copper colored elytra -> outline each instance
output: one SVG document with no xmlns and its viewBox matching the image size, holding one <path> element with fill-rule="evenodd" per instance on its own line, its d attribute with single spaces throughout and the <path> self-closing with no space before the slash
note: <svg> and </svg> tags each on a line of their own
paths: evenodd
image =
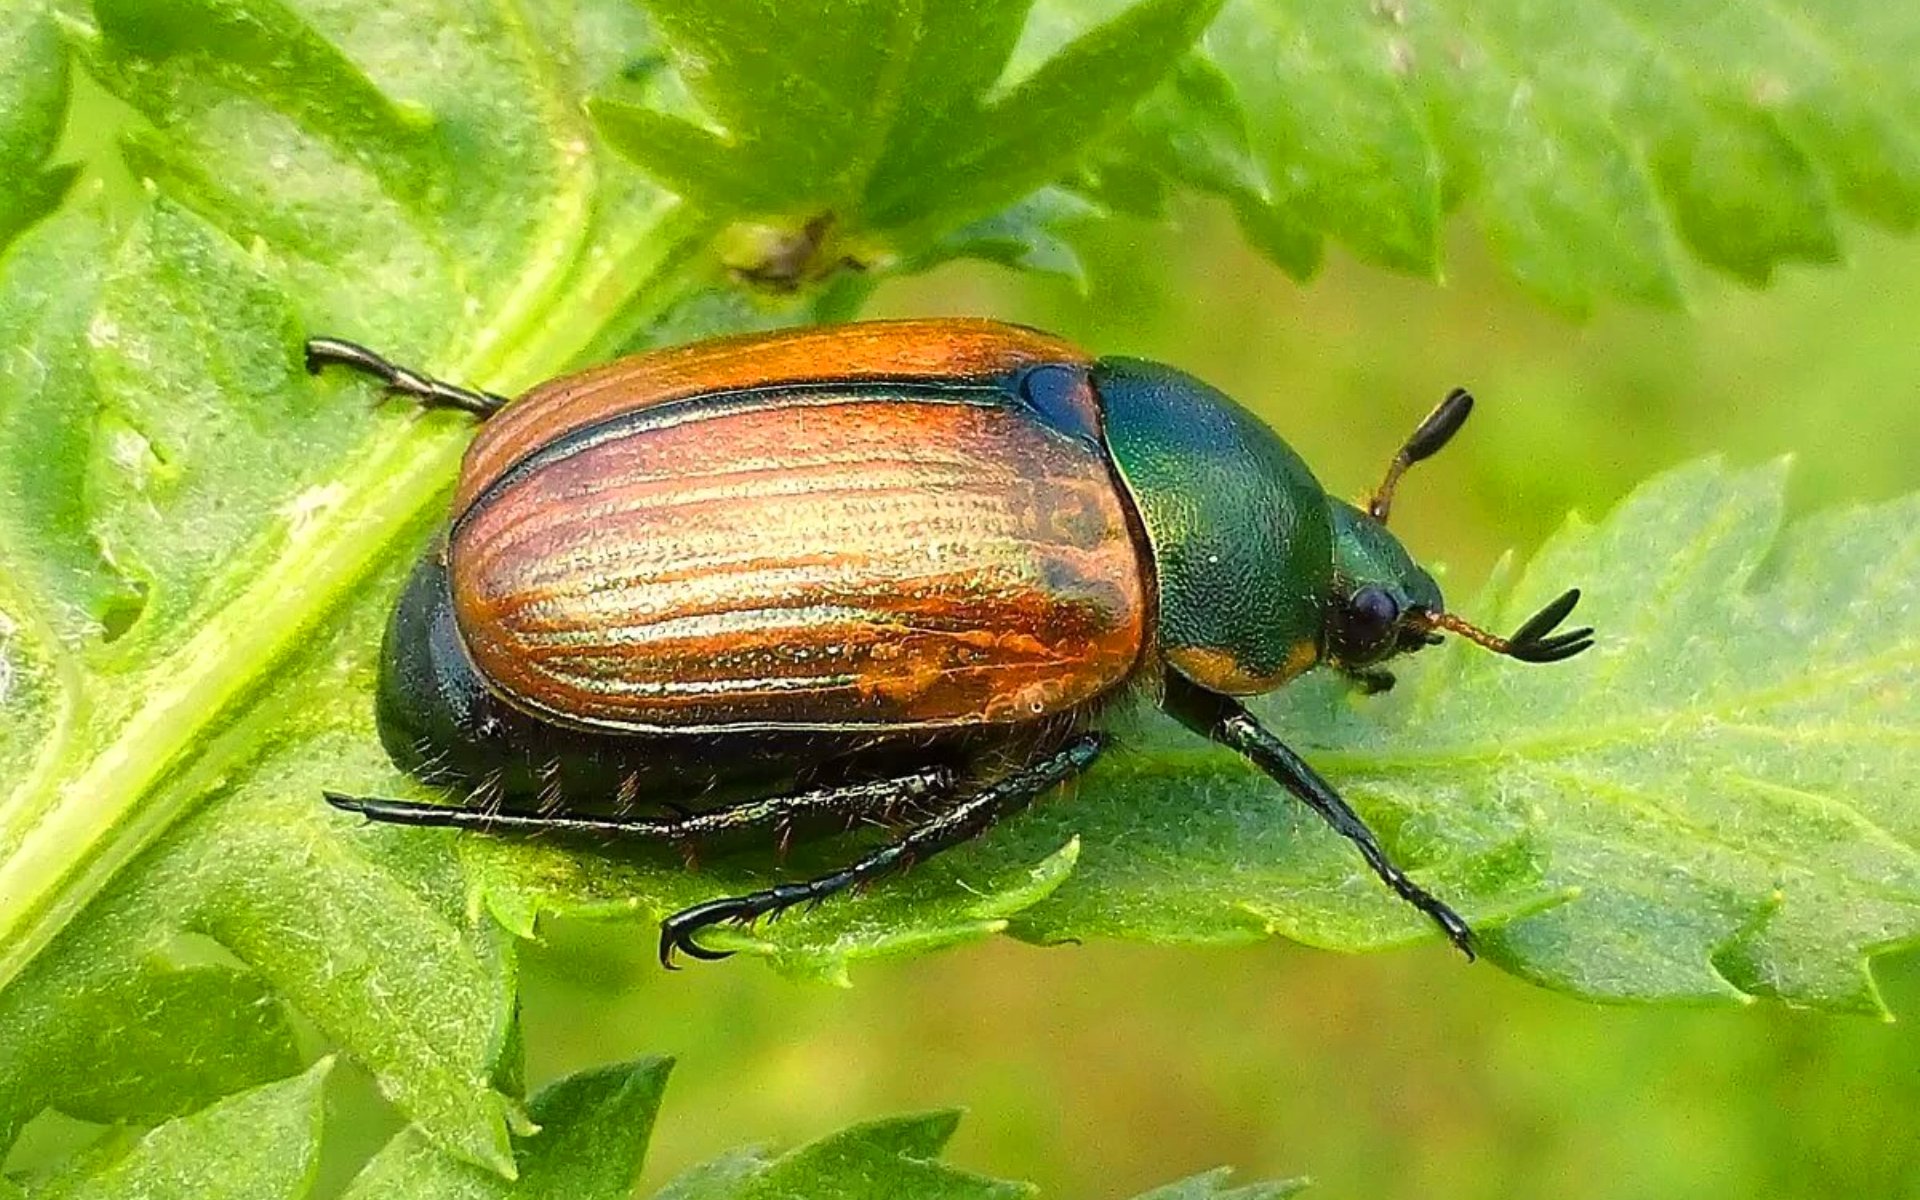
<svg viewBox="0 0 1920 1200">
<path fill-rule="evenodd" d="M 481 490 L 450 531 L 454 609 L 475 662 L 502 692 L 524 706 L 603 727 L 687 730 L 745 722 L 800 725 L 945 726 L 974 722 L 1001 697 L 1017 693 L 1045 698 L 1019 719 L 1070 710 L 1127 677 L 1142 652 L 1148 616 L 1144 577 L 1119 498 L 1099 454 L 997 410 L 881 397 L 821 408 L 795 403 L 713 413 L 641 435 L 609 440 L 521 474 L 509 487 Z M 1059 523 L 1042 519 L 1053 501 L 1092 509 L 1095 520 Z M 1020 470 L 981 471 L 971 464 L 983 447 L 992 461 L 1022 464 Z"/>
</svg>

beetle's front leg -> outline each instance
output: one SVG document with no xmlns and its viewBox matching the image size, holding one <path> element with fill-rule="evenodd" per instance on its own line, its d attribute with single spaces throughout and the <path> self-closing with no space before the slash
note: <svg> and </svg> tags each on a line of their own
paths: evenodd
<svg viewBox="0 0 1920 1200">
<path fill-rule="evenodd" d="M 1397 681 L 1396 677 L 1391 671 L 1375 668 L 1352 671 L 1349 677 L 1362 693 L 1369 696 L 1382 694 L 1392 690 Z"/>
<path fill-rule="evenodd" d="M 1167 711 L 1197 732 L 1238 752 L 1319 814 L 1334 831 L 1351 841 L 1375 874 L 1401 898 L 1428 916 L 1471 961 L 1475 956 L 1471 927 L 1456 912 L 1415 883 L 1391 860 L 1369 827 L 1328 782 L 1252 715 L 1238 700 L 1203 689 L 1169 672 L 1163 704 Z"/>
</svg>

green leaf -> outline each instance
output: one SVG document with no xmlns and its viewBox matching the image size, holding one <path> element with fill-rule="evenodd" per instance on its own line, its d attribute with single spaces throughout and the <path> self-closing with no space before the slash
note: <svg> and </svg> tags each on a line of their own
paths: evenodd
<svg viewBox="0 0 1920 1200">
<path fill-rule="evenodd" d="M 17 1019 L 0 1051 L 0 1111 L 10 1132 L 49 1105 L 78 1118 L 103 1123 L 154 1123 L 189 1113 L 233 1092 L 296 1072 L 301 1061 L 285 1014 L 260 976 L 217 961 L 193 961 L 193 945 L 184 943 L 101 974 L 98 988 L 69 995 L 58 1011 L 11 1012 Z"/>
<path fill-rule="evenodd" d="M 1259 706 L 1349 797 L 1414 873 L 1478 925 L 1488 959 L 1542 985 L 1609 1000 L 1737 1000 L 1760 994 L 1815 1007 L 1879 1011 L 1867 958 L 1920 937 L 1920 839 L 1911 728 L 1920 660 L 1919 499 L 1812 518 L 1781 533 L 1781 471 L 1734 472 L 1704 463 L 1648 483 L 1597 528 L 1575 519 L 1512 584 L 1464 610 L 1504 629 L 1573 583 L 1586 589 L 1581 614 L 1601 629 L 1596 649 L 1566 664 L 1528 668 L 1457 642 L 1410 663 L 1396 692 L 1370 700 L 1316 675 Z M 839 899 L 748 932 L 714 931 L 713 945 L 762 953 L 786 971 L 838 980 L 851 960 L 946 943 L 989 925 L 955 920 L 997 904 L 1016 936 L 1046 942 L 1099 937 L 1182 943 L 1245 941 L 1277 933 L 1328 949 L 1372 949 L 1432 938 L 1424 919 L 1391 898 L 1342 841 L 1247 766 L 1148 713 L 1118 717 L 1121 746 L 1076 789 L 858 899 Z M 762 854 L 714 861 L 689 876 L 671 855 L 593 855 L 541 843 L 472 838 L 464 847 L 495 907 L 527 921 L 535 911 L 655 917 L 686 903 L 764 885 L 773 877 Z M 786 874 L 805 874 L 851 854 L 814 846 Z M 1061 882 L 1054 851 L 1076 839 L 1079 867 Z"/>
<path fill-rule="evenodd" d="M 508 1180 L 446 1156 L 413 1131 L 403 1131 L 375 1156 L 346 1191 L 346 1200 L 404 1197 L 413 1200 L 620 1200 L 631 1196 L 645 1159 L 671 1063 L 658 1058 L 591 1069 L 555 1082 L 531 1100 L 530 1110 L 539 1132 L 515 1138 L 519 1178 Z M 861 1123 L 774 1158 L 754 1149 L 738 1150 L 682 1173 L 656 1194 L 656 1200 L 787 1200 L 792 1197 L 879 1198 L 911 1197 L 915 1200 L 1014 1200 L 1036 1194 L 1030 1185 L 989 1179 L 937 1161 L 959 1122 L 959 1113 L 937 1112 Z M 1226 1187 L 1229 1174 L 1224 1168 L 1158 1189 L 1138 1200 L 1279 1200 L 1298 1191 L 1304 1181 Z"/>
<path fill-rule="evenodd" d="M 685 85 L 711 126 L 680 112 L 672 97 L 643 96 L 626 85 L 596 99 L 593 110 L 608 138 L 663 183 L 715 212 L 804 223 L 824 214 L 832 218 L 838 250 L 821 258 L 831 264 L 844 252 L 868 262 L 918 254 L 943 233 L 990 215 L 1059 177 L 1082 149 L 1120 122 L 1135 103 L 1169 73 L 1218 7 L 1219 0 L 1143 0 L 1081 33 L 1013 85 L 996 90 L 1019 39 L 1031 0 L 956 6 L 877 0 L 826 7 L 774 6 L 737 0 L 645 0 Z"/>
<path fill-rule="evenodd" d="M 81 1158 L 31 1192 L 35 1200 L 248 1200 L 298 1200 L 308 1194 L 316 1175 L 324 1110 L 323 1086 L 331 1063 L 323 1060 L 301 1076 L 248 1090 L 198 1113 L 167 1122 L 133 1142 L 111 1142 Z"/>
<path fill-rule="evenodd" d="M 9 1137 L 40 1108 L 151 1121 L 286 1069 L 278 996 L 369 1069 L 378 1087 L 440 1147 L 501 1172 L 510 1170 L 513 962 L 493 924 L 465 907 L 448 839 L 401 841 L 349 832 L 315 800 L 323 786 L 395 786 L 369 719 L 372 660 L 397 579 L 438 515 L 468 433 L 464 421 L 380 406 L 364 383 L 307 377 L 298 344 L 312 332 L 352 336 L 476 384 L 512 389 L 638 338 L 707 282 L 695 259 L 714 231 L 597 144 L 579 106 L 647 35 L 623 0 L 532 7 L 452 0 L 394 10 L 256 0 L 102 1 L 87 17 L 61 16 L 66 49 L 137 115 L 123 148 L 146 186 L 130 199 L 89 193 L 27 231 L 0 258 L 0 838 L 0 1126 Z M 48 140 L 31 104 L 0 108 L 0 141 L 31 159 Z M 179 947 L 202 947 L 212 960 L 182 977 Z M 148 1086 L 124 1072 L 144 1065 L 159 1073 Z"/>
<path fill-rule="evenodd" d="M 663 185 L 708 208 L 724 212 L 739 210 L 780 211 L 789 201 L 789 185 L 777 176 L 769 176 L 757 162 L 746 160 L 718 136 L 687 121 L 618 99 L 605 97 L 595 99 L 591 110 L 608 141 L 640 163 Z"/>
<path fill-rule="evenodd" d="M 753 1151 L 740 1151 L 685 1173 L 660 1191 L 655 1200 L 778 1200 L 800 1196 L 832 1196 L 842 1200 L 886 1200 L 907 1195 L 918 1200 L 1017 1200 L 1036 1194 L 1030 1185 L 993 1180 L 941 1164 L 936 1159 L 958 1125 L 959 1113 L 940 1112 L 880 1120 L 856 1125 L 770 1160 Z"/>
<path fill-rule="evenodd" d="M 717 0 L 649 0 L 686 90 L 624 88 L 595 102 L 609 137 L 663 183 L 713 210 L 800 226 L 825 213 L 836 219 L 818 264 L 909 262 L 938 235 L 1063 178 L 1117 210 L 1158 215 L 1172 186 L 1226 198 L 1251 242 L 1299 277 L 1316 271 L 1329 237 L 1376 263 L 1437 277 L 1446 214 L 1465 209 L 1515 278 L 1557 307 L 1583 313 L 1604 297 L 1675 306 L 1688 291 L 1687 257 L 1759 285 L 1784 263 L 1838 261 L 1842 212 L 1903 232 L 1920 225 L 1920 87 L 1909 65 L 1920 46 L 1920 26 L 1895 6 L 1588 0 L 1572 8 L 1529 0 L 1353 5 L 1145 0 L 1133 5 L 996 2 L 980 10 L 877 0 L 819 11 Z M 1168 73 L 1204 24 L 1203 44 L 1168 84 Z"/>
<path fill-rule="evenodd" d="M 1899 231 L 1920 224 L 1920 78 L 1911 69 L 1920 27 L 1900 6 L 1787 2 L 1764 5 L 1586 0 L 1573 6 L 1522 1 L 1301 5 L 1272 0 L 1231 0 L 1205 37 L 1204 55 L 1232 81 L 1266 179 L 1267 212 L 1248 223 L 1258 245 L 1275 225 L 1288 229 L 1273 257 L 1298 275 L 1312 271 L 1322 237 L 1339 240 L 1370 261 L 1426 273 L 1438 271 L 1441 212 L 1465 208 L 1515 278 L 1558 307 L 1584 312 L 1601 296 L 1673 304 L 1683 293 L 1682 251 L 1750 283 L 1765 283 L 1784 262 L 1836 260 L 1841 211 Z"/>
<path fill-rule="evenodd" d="M 948 116 L 957 127 L 942 145 L 927 137 L 928 150 L 894 156 L 876 168 L 867 212 L 878 227 L 929 226 L 956 216 L 991 211 L 1059 175 L 1075 152 L 1122 119 L 1178 63 L 1172 49 L 1190 44 L 1218 8 L 1218 0 L 1142 0 L 1118 16 L 1081 35 L 998 98 L 965 117 Z"/>
<path fill-rule="evenodd" d="M 926 271 L 943 262 L 968 258 L 992 262 L 1032 272 L 1057 276 L 1084 288 L 1085 272 L 1071 240 L 1078 229 L 1099 216 L 1099 209 L 1070 191 L 1049 187 L 1035 192 L 998 213 L 945 234 L 903 266 L 908 271 Z"/>
<path fill-rule="evenodd" d="M 1152 220 L 1166 217 L 1172 184 L 1221 197 L 1231 206 L 1249 243 L 1299 278 L 1316 272 L 1323 256 L 1319 233 L 1287 208 L 1271 203 L 1263 168 L 1253 153 L 1246 115 L 1232 82 L 1208 57 L 1190 55 L 1173 79 L 1141 103 L 1125 128 L 1095 151 L 1074 184 L 1121 211 Z"/>
<path fill-rule="evenodd" d="M 511 1169 L 507 1125 L 520 1120 L 517 1105 L 504 1094 L 514 978 L 507 948 L 492 925 L 466 912 L 455 862 L 446 839 L 392 840 L 342 833 L 315 798 L 329 782 L 360 774 L 390 777 L 363 701 L 371 681 L 365 655 L 377 641 L 384 603 L 371 597 L 287 669 L 298 683 L 258 700 L 246 718 L 223 730 L 208 756 L 167 784 L 151 803 L 185 808 L 188 798 L 216 794 L 126 870 L 0 996 L 0 1026 L 10 1031 L 0 1058 L 0 1096 L 10 1100 L 9 1119 L 16 1128 L 43 1104 L 80 1113 L 97 1086 L 93 1056 L 50 1057 L 49 1049 L 99 1035 L 88 1015 L 128 1008 L 129 973 L 173 953 L 185 934 L 243 963 L 368 1069 L 381 1091 L 447 1149 L 500 1170 Z M 239 1022 L 242 1012 L 230 1008 L 209 1014 L 210 1023 Z M 383 592 L 398 581 L 379 576 L 371 586 Z M 186 1054 L 192 1041 L 168 1049 Z M 191 1025 L 170 1032 L 188 1038 Z"/>
<path fill-rule="evenodd" d="M 1920 873 L 1909 726 L 1920 635 L 1909 563 L 1920 551 L 1913 520 L 1920 498 L 1813 518 L 1781 533 L 1781 470 L 1737 473 L 1705 463 L 1648 483 L 1597 528 L 1577 520 L 1540 552 L 1515 586 L 1466 610 L 1506 628 L 1572 582 L 1586 589 L 1581 612 L 1602 631 L 1595 651 L 1563 665 L 1530 670 L 1457 644 L 1416 668 L 1389 699 L 1360 703 L 1325 685 L 1292 690 L 1268 711 L 1277 725 L 1324 749 L 1310 756 L 1417 862 L 1427 862 L 1452 900 L 1486 898 L 1504 872 L 1471 873 L 1473 862 L 1497 862 L 1503 837 L 1539 860 L 1538 890 L 1569 900 L 1488 931 L 1484 946 L 1493 961 L 1534 981 L 1598 998 L 1714 1000 L 1766 994 L 1802 1004 L 1877 1012 L 1867 956 L 1920 936 Z M 1225 908 L 1215 888 L 1233 878 L 1229 861 L 1140 887 L 1138 855 L 1103 855 L 1118 833 L 1050 808 L 1045 815 L 1082 833 L 1089 849 L 1081 873 L 1022 933 L 1040 938 L 1149 931 L 1120 913 L 1149 894 L 1159 900 L 1159 937 L 1195 931 L 1189 917 Z M 1246 894 L 1238 907 L 1268 928 L 1324 944 L 1389 936 L 1390 924 L 1303 914 L 1296 885 L 1261 900 Z M 1234 826 L 1213 826 L 1220 846 Z"/>
<path fill-rule="evenodd" d="M 71 168 L 45 167 L 58 139 L 67 104 L 68 65 L 49 4 L 37 0 L 17 0 L 0 10 L 0 250 L 20 232 L 58 204 L 75 175 Z"/>
<path fill-rule="evenodd" d="M 379 1200 L 389 1197 L 428 1200 L 628 1200 L 637 1184 L 671 1063 L 658 1058 L 592 1069 L 559 1081 L 532 1098 L 529 1111 L 540 1132 L 514 1139 L 519 1178 L 509 1180 L 446 1156 L 413 1130 L 404 1131 L 377 1154 L 346 1191 L 347 1200 Z"/>
<path fill-rule="evenodd" d="M 1265 1182 L 1235 1187 L 1228 1186 L 1232 1173 L 1227 1169 L 1221 1168 L 1158 1188 L 1138 1196 L 1135 1200 L 1280 1200 L 1298 1194 L 1309 1185 L 1305 1179 Z"/>
<path fill-rule="evenodd" d="M 1080 855 L 1080 844 L 1070 835 L 1030 858 L 999 862 L 993 869 L 962 874 L 943 856 L 890 885 L 883 905 L 829 905 L 808 917 L 801 936 L 763 936 L 767 931 L 718 930 L 703 939 L 713 946 L 764 955 L 786 973 L 846 985 L 850 962 L 901 957 L 984 938 L 1006 930 L 1012 918 L 1048 897 L 1066 881 Z M 535 936 L 538 917 L 550 914 L 602 919 L 629 917 L 653 920 L 718 894 L 748 891 L 772 884 L 779 877 L 758 854 L 749 862 L 736 856 L 688 873 L 676 854 L 640 851 L 630 854 L 574 854 L 531 840 L 469 839 L 463 846 L 470 876 L 497 920 L 522 936 Z M 796 848 L 788 871 L 818 873 L 836 864 L 836 848 L 822 845 Z M 911 920 L 899 920 L 902 910 L 913 913 Z"/>
<path fill-rule="evenodd" d="M 1434 271 L 1441 203 L 1439 162 L 1405 87 L 1389 66 L 1373 12 L 1361 6 L 1233 3 L 1207 35 L 1208 52 L 1237 87 L 1247 110 L 1251 140 L 1270 180 L 1273 207 L 1303 225 L 1345 241 L 1362 256 L 1402 270 Z"/>
</svg>

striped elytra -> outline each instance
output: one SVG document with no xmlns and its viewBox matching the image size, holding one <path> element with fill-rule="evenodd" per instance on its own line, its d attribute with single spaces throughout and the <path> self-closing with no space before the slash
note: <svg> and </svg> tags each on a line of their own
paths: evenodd
<svg viewBox="0 0 1920 1200">
<path fill-rule="evenodd" d="M 561 439 L 576 430 L 636 410 L 690 398 L 782 384 L 832 383 L 855 387 L 871 381 L 992 381 L 1027 365 L 1043 363 L 1091 364 L 1091 358 L 1070 343 L 1040 332 L 985 320 L 954 319 L 889 321 L 718 338 L 623 359 L 556 379 L 533 389 L 486 423 L 468 449 L 453 507 L 459 513 L 502 472 L 530 452 Z"/>
<path fill-rule="evenodd" d="M 929 359 L 926 339 L 900 329 L 824 358 L 800 335 L 743 357 L 706 348 L 694 366 L 649 358 L 646 372 L 609 373 L 509 408 L 473 448 L 448 543 L 453 608 L 466 649 L 489 684 L 517 707 L 571 726 L 635 732 L 746 729 L 932 728 L 1029 722 L 1075 709 L 1124 681 L 1141 659 L 1151 618 L 1147 576 L 1119 490 L 1097 441 L 1063 430 L 1009 394 L 1000 378 L 1026 361 L 1059 361 L 1051 339 L 1010 337 L 960 345 L 961 374 Z"/>
</svg>

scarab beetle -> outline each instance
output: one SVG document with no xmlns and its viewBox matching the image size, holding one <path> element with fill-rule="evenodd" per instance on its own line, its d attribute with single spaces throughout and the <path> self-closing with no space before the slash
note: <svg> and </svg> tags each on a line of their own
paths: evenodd
<svg viewBox="0 0 1920 1200">
<path fill-rule="evenodd" d="M 691 845 L 723 832 L 818 817 L 920 816 L 893 840 L 826 876 L 696 905 L 662 923 L 660 956 L 724 957 L 693 935 L 721 921 L 747 922 L 860 884 L 973 837 L 1090 766 L 1107 742 L 1090 718 L 1137 682 L 1185 726 L 1244 755 L 1352 842 L 1375 873 L 1472 956 L 1468 924 L 1405 875 L 1338 793 L 1241 703 L 1323 664 L 1372 691 L 1392 686 L 1382 663 L 1454 632 L 1523 662 L 1556 662 L 1589 647 L 1591 629 L 1556 631 L 1579 597 L 1571 590 L 1503 639 L 1446 611 L 1438 586 L 1385 527 L 1399 476 L 1455 434 L 1473 403 L 1456 390 L 1415 430 L 1365 510 L 1329 496 L 1294 450 L 1227 396 L 1168 365 L 1095 357 L 1039 331 L 987 321 L 950 319 L 863 323 L 709 341 L 632 357 L 541 384 L 516 401 L 430 379 L 347 341 L 309 341 L 308 369 L 348 365 L 427 405 L 462 408 L 486 422 L 466 453 L 448 525 L 409 577 L 386 634 L 377 702 L 382 742 L 403 770 L 469 794 L 460 807 L 328 794 L 332 804 L 382 821 L 483 830 L 603 834 Z M 665 804 L 710 796 L 694 811 Z"/>
</svg>

